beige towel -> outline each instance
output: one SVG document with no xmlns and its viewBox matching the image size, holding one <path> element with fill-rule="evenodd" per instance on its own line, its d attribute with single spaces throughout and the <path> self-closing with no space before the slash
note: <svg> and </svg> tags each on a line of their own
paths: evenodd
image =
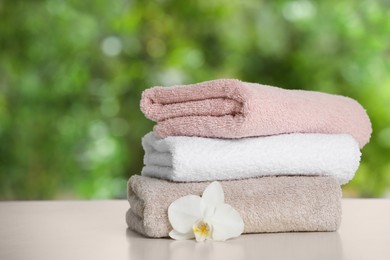
<svg viewBox="0 0 390 260">
<path fill-rule="evenodd" d="M 221 181 L 225 196 L 225 202 L 231 205 L 239 212 L 245 223 L 244 233 L 282 232 L 301 231 L 333 231 L 337 230 L 341 220 L 341 190 L 337 180 L 333 177 L 317 176 L 280 176 L 278 177 L 267 177 L 227 181 Z M 167 216 L 167 208 L 175 200 L 188 194 L 201 195 L 209 182 L 176 183 L 158 179 L 141 176 L 132 176 L 128 183 L 128 197 L 131 207 L 126 215 L 126 220 L 130 229 L 149 237 L 166 237 L 172 229 Z"/>
</svg>

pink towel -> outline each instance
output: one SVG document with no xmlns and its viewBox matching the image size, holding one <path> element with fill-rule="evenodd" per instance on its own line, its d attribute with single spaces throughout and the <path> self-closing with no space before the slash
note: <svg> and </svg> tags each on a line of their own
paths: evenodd
<svg viewBox="0 0 390 260">
<path fill-rule="evenodd" d="M 221 79 L 189 85 L 166 87 L 154 87 L 143 92 L 141 103 L 141 109 L 148 119 L 158 122 L 153 131 L 160 137 L 175 136 L 195 136 L 219 138 L 236 138 L 294 133 L 350 134 L 356 139 L 361 149 L 369 141 L 372 129 L 367 113 L 359 103 L 352 99 L 347 97 L 317 92 L 300 90 L 287 90 L 275 87 L 243 82 L 235 79 Z"/>
</svg>

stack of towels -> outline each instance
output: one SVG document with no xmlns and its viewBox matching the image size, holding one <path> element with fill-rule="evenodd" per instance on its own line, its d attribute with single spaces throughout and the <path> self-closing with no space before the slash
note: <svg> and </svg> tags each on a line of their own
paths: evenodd
<svg viewBox="0 0 390 260">
<path fill-rule="evenodd" d="M 157 122 L 153 132 L 147 134 L 141 142 L 145 151 L 144 167 L 140 176 L 132 176 L 128 183 L 128 199 L 131 206 L 126 215 L 127 224 L 132 230 L 150 237 L 166 237 L 172 229 L 168 220 L 167 209 L 172 202 L 179 198 L 191 194 L 200 196 L 211 181 L 219 180 L 225 193 L 225 201 L 239 212 L 245 224 L 244 233 L 307 231 L 336 231 L 341 221 L 341 185 L 351 180 L 359 166 L 362 147 L 370 140 L 371 124 L 366 112 L 360 104 L 350 98 L 317 92 L 298 90 L 289 90 L 231 79 L 221 79 L 190 85 L 152 88 L 144 91 L 141 102 L 141 109 L 147 118 Z"/>
</svg>

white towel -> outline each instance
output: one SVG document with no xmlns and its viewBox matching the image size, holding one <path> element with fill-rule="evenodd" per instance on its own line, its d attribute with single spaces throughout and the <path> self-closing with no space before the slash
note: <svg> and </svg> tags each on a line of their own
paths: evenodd
<svg viewBox="0 0 390 260">
<path fill-rule="evenodd" d="M 283 175 L 326 175 L 336 177 L 342 185 L 352 179 L 359 165 L 361 155 L 358 144 L 352 136 L 345 134 L 288 134 L 272 136 L 237 139 L 220 139 L 180 136 L 171 136 L 160 140 L 151 132 L 143 137 L 142 144 L 145 151 L 144 161 L 145 165 L 141 175 L 181 182 L 223 180 L 239 179 L 262 176 Z"/>
</svg>

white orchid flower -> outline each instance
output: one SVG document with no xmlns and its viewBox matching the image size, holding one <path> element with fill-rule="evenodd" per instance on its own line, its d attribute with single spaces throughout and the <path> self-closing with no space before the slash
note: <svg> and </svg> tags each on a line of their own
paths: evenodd
<svg viewBox="0 0 390 260">
<path fill-rule="evenodd" d="M 203 193 L 202 197 L 194 195 L 189 195 L 178 199 L 171 204 L 168 209 L 168 214 L 169 220 L 173 229 L 169 234 L 171 238 L 179 240 L 195 238 L 198 241 L 211 240 L 224 241 L 230 238 L 238 237 L 244 231 L 244 223 L 239 213 L 234 208 L 229 205 L 224 203 L 224 195 L 222 187 L 219 183 L 215 181 L 208 186 Z"/>
</svg>

